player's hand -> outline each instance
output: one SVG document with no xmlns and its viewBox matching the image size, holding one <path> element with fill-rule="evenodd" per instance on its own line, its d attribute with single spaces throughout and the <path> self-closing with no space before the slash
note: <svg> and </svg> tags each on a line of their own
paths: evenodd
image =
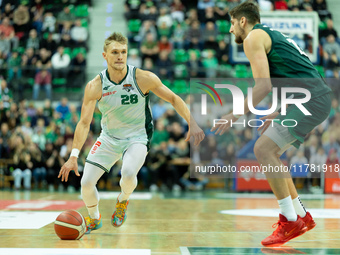
<svg viewBox="0 0 340 255">
<path fill-rule="evenodd" d="M 59 179 L 61 176 L 61 181 L 63 181 L 67 182 L 68 180 L 69 172 L 73 170 L 74 170 L 76 175 L 79 176 L 80 176 L 78 169 L 77 158 L 72 156 L 73 157 L 70 157 L 66 163 L 62 166 L 58 176 Z"/>
<path fill-rule="evenodd" d="M 264 133 L 272 122 L 272 120 L 276 118 L 279 114 L 279 112 L 275 112 L 271 114 L 260 118 L 261 120 L 265 120 L 264 124 L 256 130 L 258 130 L 258 131 L 262 130 L 261 135 Z"/>
<path fill-rule="evenodd" d="M 185 141 L 189 141 L 191 137 L 194 137 L 194 145 L 197 146 L 198 146 L 203 139 L 204 139 L 205 135 L 202 129 L 195 123 L 191 125 L 189 125 L 189 128 L 187 136 Z"/>
<path fill-rule="evenodd" d="M 214 132 L 216 130 L 215 134 L 217 135 L 218 134 L 222 135 L 223 134 L 230 128 L 231 122 L 234 122 L 238 120 L 237 116 L 236 118 L 232 113 L 230 113 L 221 117 L 224 121 L 219 124 L 216 123 L 214 127 L 212 127 L 211 132 Z"/>
</svg>

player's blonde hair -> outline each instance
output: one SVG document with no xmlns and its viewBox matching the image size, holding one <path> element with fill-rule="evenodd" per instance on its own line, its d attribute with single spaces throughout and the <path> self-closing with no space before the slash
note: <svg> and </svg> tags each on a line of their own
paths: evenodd
<svg viewBox="0 0 340 255">
<path fill-rule="evenodd" d="M 109 44 L 110 45 L 113 41 L 119 42 L 121 44 L 127 44 L 128 42 L 128 41 L 127 37 L 126 37 L 120 33 L 119 32 L 115 32 L 112 34 L 105 40 L 103 49 L 104 49 L 105 53 Z"/>
</svg>

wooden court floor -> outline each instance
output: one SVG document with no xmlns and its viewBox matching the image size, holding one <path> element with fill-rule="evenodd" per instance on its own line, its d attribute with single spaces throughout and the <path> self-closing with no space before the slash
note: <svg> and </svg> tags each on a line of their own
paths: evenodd
<svg viewBox="0 0 340 255">
<path fill-rule="evenodd" d="M 287 243 L 281 248 L 266 248 L 261 246 L 260 242 L 274 230 L 271 226 L 278 220 L 278 203 L 271 194 L 228 194 L 221 192 L 181 193 L 155 193 L 137 193 L 130 200 L 127 220 L 121 228 L 113 228 L 110 223 L 110 219 L 114 206 L 117 193 L 101 193 L 100 209 L 103 220 L 103 227 L 77 241 L 64 241 L 59 239 L 54 232 L 53 219 L 62 211 L 68 209 L 75 209 L 87 216 L 86 210 L 78 193 L 70 193 L 24 191 L 18 192 L 0 191 L 0 255 L 27 254 L 47 254 L 51 255 L 68 254 L 111 254 L 170 254 L 184 255 L 223 254 L 340 254 L 340 195 L 301 195 L 302 199 L 306 207 L 310 209 L 317 223 L 316 228 L 297 238 Z M 45 226 L 38 226 L 44 221 Z"/>
</svg>

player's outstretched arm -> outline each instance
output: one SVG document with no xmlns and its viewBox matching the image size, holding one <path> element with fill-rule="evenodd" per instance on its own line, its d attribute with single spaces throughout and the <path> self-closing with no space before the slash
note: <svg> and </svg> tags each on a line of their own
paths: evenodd
<svg viewBox="0 0 340 255">
<path fill-rule="evenodd" d="M 185 141 L 190 141 L 190 137 L 194 137 L 194 144 L 197 145 L 204 139 L 205 135 L 203 131 L 197 124 L 193 117 L 192 117 L 188 108 L 184 101 L 161 82 L 161 81 L 156 75 L 151 72 L 137 69 L 137 81 L 143 92 L 147 94 L 150 90 L 156 95 L 166 101 L 172 104 L 177 113 L 186 120 L 189 126 L 189 131 Z"/>
<path fill-rule="evenodd" d="M 97 100 L 101 98 L 102 89 L 101 91 L 101 83 L 99 75 L 91 81 L 86 85 L 80 120 L 77 125 L 75 130 L 72 149 L 76 149 L 80 151 L 87 138 L 87 137 L 95 108 Z M 68 181 L 68 176 L 70 171 L 74 170 L 77 176 L 79 176 L 78 169 L 77 161 L 77 157 L 71 155 L 67 162 L 62 166 L 58 176 L 63 181 Z"/>
</svg>

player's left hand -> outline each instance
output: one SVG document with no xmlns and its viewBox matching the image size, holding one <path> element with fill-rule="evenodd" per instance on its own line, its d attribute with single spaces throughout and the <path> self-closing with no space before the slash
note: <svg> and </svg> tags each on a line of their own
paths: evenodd
<svg viewBox="0 0 340 255">
<path fill-rule="evenodd" d="M 223 134 L 230 128 L 231 122 L 233 122 L 237 121 L 238 118 L 236 117 L 231 113 L 230 113 L 221 117 L 222 120 L 220 124 L 216 124 L 214 125 L 216 126 L 212 127 L 211 132 L 214 132 L 216 130 L 215 134 L 217 135 L 218 134 L 222 135 Z"/>
<path fill-rule="evenodd" d="M 189 128 L 187 136 L 185 141 L 189 141 L 191 137 L 194 137 L 194 145 L 197 146 L 198 146 L 203 139 L 204 139 L 205 135 L 202 129 L 195 123 L 196 124 L 189 125 Z"/>
</svg>

